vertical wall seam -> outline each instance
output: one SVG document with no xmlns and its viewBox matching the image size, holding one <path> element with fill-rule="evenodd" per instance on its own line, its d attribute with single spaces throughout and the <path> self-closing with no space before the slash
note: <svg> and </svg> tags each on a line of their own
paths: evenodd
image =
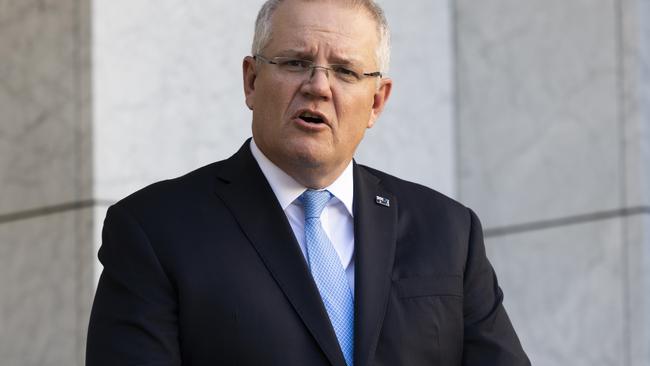
<svg viewBox="0 0 650 366">
<path fill-rule="evenodd" d="M 627 201 L 627 164 L 626 141 L 626 126 L 627 122 L 625 87 L 626 86 L 625 53 L 625 35 L 624 12 L 624 0 L 615 0 L 614 5 L 615 9 L 615 28 L 617 80 L 616 91 L 618 128 L 619 160 L 619 180 L 620 184 L 619 195 L 620 206 L 624 207 Z M 630 275 L 629 260 L 630 250 L 629 239 L 627 229 L 629 218 L 623 217 L 621 221 L 620 230 L 620 236 L 622 248 L 622 287 L 623 295 L 622 300 L 623 304 L 622 325 L 623 364 L 627 366 L 631 366 L 631 336 L 630 332 L 631 312 L 631 292 L 629 280 Z"/>
<path fill-rule="evenodd" d="M 77 201 L 81 200 L 80 183 L 83 176 L 83 169 L 81 165 L 81 157 L 82 148 L 80 140 L 80 135 L 83 128 L 81 105 L 81 63 L 79 59 L 81 57 L 80 50 L 81 33 L 80 18 L 80 0 L 76 0 L 73 4 L 72 11 L 72 18 L 74 23 L 73 48 L 73 70 L 75 90 L 73 94 L 74 98 L 76 126 L 75 133 L 75 159 L 76 175 L 74 180 L 75 190 L 75 198 Z M 81 322 L 80 318 L 81 314 L 82 282 L 81 259 L 80 248 L 82 244 L 81 223 L 82 211 L 76 211 L 74 215 L 75 239 L 74 247 L 75 267 L 74 271 L 75 275 L 75 325 L 74 327 L 76 335 L 75 348 L 75 363 L 79 364 L 81 361 Z"/>
<path fill-rule="evenodd" d="M 462 186 L 461 182 L 462 178 L 461 153 L 461 129 L 460 106 L 460 65 L 459 24 L 458 7 L 457 2 L 452 0 L 448 0 L 448 8 L 450 12 L 450 18 L 451 52 L 450 51 L 452 73 L 451 82 L 452 109 L 451 113 L 452 127 L 452 137 L 454 145 L 454 157 L 452 158 L 454 166 L 456 197 L 458 201 L 463 202 L 463 197 Z"/>
<path fill-rule="evenodd" d="M 93 204 L 75 211 L 75 273 L 76 277 L 75 286 L 76 295 L 75 304 L 76 312 L 75 319 L 76 341 L 75 358 L 78 365 L 83 366 L 85 362 L 85 343 L 89 296 L 88 290 L 92 281 L 88 277 L 87 267 L 92 265 L 89 259 L 91 240 L 87 237 L 92 231 L 86 226 L 93 220 L 88 220 L 88 216 L 93 214 L 96 203 L 93 199 L 92 184 L 92 150 L 88 148 L 92 145 L 92 136 L 91 131 L 92 125 L 89 119 L 92 99 L 90 92 L 91 75 L 90 62 L 91 39 L 89 35 L 92 20 L 90 12 L 91 0 L 74 0 L 72 9 L 75 29 L 73 39 L 74 44 L 73 59 L 75 83 L 75 111 L 76 117 L 75 154 L 76 178 L 74 182 L 75 186 L 76 200 L 80 202 L 87 201 Z"/>
</svg>

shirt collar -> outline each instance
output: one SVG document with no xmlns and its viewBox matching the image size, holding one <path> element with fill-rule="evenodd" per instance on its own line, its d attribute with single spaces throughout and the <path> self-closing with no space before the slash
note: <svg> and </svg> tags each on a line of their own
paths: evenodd
<svg viewBox="0 0 650 366">
<path fill-rule="evenodd" d="M 257 146 L 253 138 L 251 139 L 250 146 L 252 154 L 270 185 L 282 208 L 284 210 L 302 194 L 307 188 L 303 186 L 268 159 Z M 351 161 L 339 177 L 329 186 L 325 188 L 340 201 L 342 202 L 351 216 L 353 217 L 352 205 L 353 201 L 353 165 Z"/>
</svg>

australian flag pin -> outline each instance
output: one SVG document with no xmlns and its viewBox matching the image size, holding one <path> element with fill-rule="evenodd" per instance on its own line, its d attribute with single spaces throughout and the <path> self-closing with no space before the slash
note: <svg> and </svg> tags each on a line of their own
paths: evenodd
<svg viewBox="0 0 650 366">
<path fill-rule="evenodd" d="M 386 198 L 380 196 L 376 196 L 376 203 L 380 205 L 387 206 L 385 207 L 390 207 L 390 200 Z"/>
</svg>

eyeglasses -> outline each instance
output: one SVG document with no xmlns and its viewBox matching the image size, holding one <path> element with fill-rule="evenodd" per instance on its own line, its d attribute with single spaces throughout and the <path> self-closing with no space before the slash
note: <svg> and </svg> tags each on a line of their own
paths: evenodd
<svg viewBox="0 0 650 366">
<path fill-rule="evenodd" d="M 316 65 L 313 61 L 289 57 L 279 57 L 267 58 L 258 54 L 253 56 L 254 60 L 259 60 L 268 64 L 275 65 L 281 73 L 288 75 L 309 75 L 309 78 L 313 77 L 316 69 L 322 69 L 328 78 L 330 70 L 336 79 L 349 84 L 354 84 L 359 82 L 368 77 L 382 77 L 382 73 L 378 71 L 365 73 L 351 66 L 345 65 L 331 64 L 326 66 Z"/>
</svg>

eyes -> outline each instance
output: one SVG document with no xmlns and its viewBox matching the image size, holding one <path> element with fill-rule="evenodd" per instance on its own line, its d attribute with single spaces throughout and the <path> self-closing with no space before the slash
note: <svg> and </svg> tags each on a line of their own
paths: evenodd
<svg viewBox="0 0 650 366">
<path fill-rule="evenodd" d="M 336 78 L 346 82 L 354 83 L 361 80 L 363 74 L 359 71 L 354 70 L 352 67 L 343 65 L 330 65 L 324 66 L 316 65 L 311 61 L 302 59 L 279 57 L 277 57 L 271 60 L 275 64 L 276 64 L 281 71 L 291 73 L 305 73 L 317 68 L 332 72 Z"/>
<path fill-rule="evenodd" d="M 305 60 L 297 59 L 285 59 L 283 60 L 278 60 L 277 63 L 281 68 L 290 69 L 294 69 L 298 70 L 307 69 L 311 67 L 312 63 L 313 62 Z"/>
<path fill-rule="evenodd" d="M 319 69 L 323 70 L 328 78 L 333 74 L 335 80 L 339 80 L 346 83 L 353 84 L 360 82 L 363 78 L 383 78 L 381 71 L 369 72 L 364 72 L 353 66 L 335 64 L 325 65 L 316 65 L 313 61 L 291 57 L 281 57 L 267 58 L 259 54 L 253 56 L 254 60 L 276 66 L 278 72 L 285 76 L 312 77 L 314 70 Z"/>
</svg>

